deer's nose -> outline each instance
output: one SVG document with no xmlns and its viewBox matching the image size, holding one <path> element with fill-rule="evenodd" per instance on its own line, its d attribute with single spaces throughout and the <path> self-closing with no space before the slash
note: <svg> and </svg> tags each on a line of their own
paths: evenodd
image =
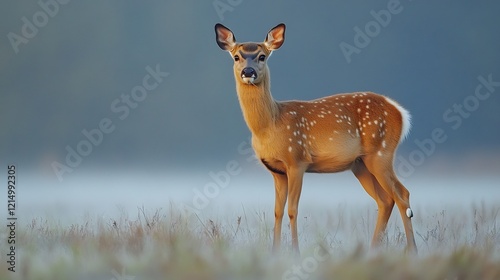
<svg viewBox="0 0 500 280">
<path fill-rule="evenodd" d="M 257 78 L 257 74 L 255 70 L 251 67 L 247 67 L 243 69 L 241 74 L 242 78 Z"/>
</svg>

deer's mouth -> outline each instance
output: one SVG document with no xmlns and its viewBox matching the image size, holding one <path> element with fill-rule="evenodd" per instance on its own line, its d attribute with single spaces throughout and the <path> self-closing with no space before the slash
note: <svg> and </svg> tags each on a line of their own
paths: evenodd
<svg viewBox="0 0 500 280">
<path fill-rule="evenodd" d="M 243 75 L 242 76 L 243 83 L 244 82 L 248 84 L 253 84 L 255 80 L 255 76 L 247 77 Z"/>
</svg>

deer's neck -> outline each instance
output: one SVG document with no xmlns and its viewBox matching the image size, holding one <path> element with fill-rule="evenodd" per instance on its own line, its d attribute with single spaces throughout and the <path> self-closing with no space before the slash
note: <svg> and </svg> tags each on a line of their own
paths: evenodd
<svg viewBox="0 0 500 280">
<path fill-rule="evenodd" d="M 258 137 L 264 135 L 274 126 L 275 122 L 279 115 L 278 104 L 272 97 L 270 90 L 270 82 L 268 74 L 261 83 L 257 85 L 241 83 L 237 77 L 237 91 L 244 118 L 253 135 Z"/>
</svg>

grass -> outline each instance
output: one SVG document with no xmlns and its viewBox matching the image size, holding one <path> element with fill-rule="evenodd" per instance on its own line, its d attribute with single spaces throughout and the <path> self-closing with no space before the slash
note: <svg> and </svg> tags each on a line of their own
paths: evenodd
<svg viewBox="0 0 500 280">
<path fill-rule="evenodd" d="M 95 279 L 112 280 L 171 279 L 382 279 L 500 279 L 500 205 L 488 206 L 483 204 L 467 208 L 418 213 L 414 219 L 419 256 L 404 255 L 403 250 L 406 240 L 402 229 L 396 220 L 391 220 L 382 248 L 375 252 L 367 250 L 374 224 L 375 211 L 350 211 L 340 208 L 336 215 L 322 212 L 303 217 L 299 224 L 300 239 L 302 252 L 300 257 L 293 256 L 289 248 L 290 238 L 287 225 L 283 229 L 284 236 L 282 252 L 276 256 L 270 253 L 273 218 L 263 212 L 248 213 L 244 210 L 218 219 L 201 217 L 187 213 L 173 207 L 167 210 L 138 208 L 137 216 L 131 218 L 126 215 L 109 219 L 87 217 L 83 223 L 62 226 L 56 221 L 37 218 L 17 229 L 17 264 L 15 273 L 9 272 L 5 261 L 0 262 L 0 279 Z M 6 241 L 1 243 L 0 248 L 3 257 L 7 249 Z M 1 237 L 8 234 L 3 227 L 0 231 Z"/>
</svg>

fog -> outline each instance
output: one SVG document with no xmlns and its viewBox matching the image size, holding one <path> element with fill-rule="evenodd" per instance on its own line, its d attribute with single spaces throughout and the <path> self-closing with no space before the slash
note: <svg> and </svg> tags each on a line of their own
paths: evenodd
<svg viewBox="0 0 500 280">
<path fill-rule="evenodd" d="M 142 208 L 151 214 L 158 210 L 167 215 L 179 213 L 204 220 L 234 218 L 248 214 L 252 216 L 259 213 L 266 215 L 270 223 L 274 216 L 274 190 L 272 178 L 264 168 L 245 165 L 232 175 L 223 170 L 214 170 L 207 172 L 188 172 L 172 174 L 146 173 L 129 174 L 118 173 L 102 174 L 86 171 L 84 176 L 76 176 L 62 184 L 44 176 L 26 175 L 20 176 L 18 191 L 18 214 L 22 223 L 29 224 L 32 219 L 43 218 L 66 225 L 86 221 L 90 218 L 107 221 L 121 217 L 136 218 Z M 468 176 L 456 175 L 440 176 L 428 174 L 421 174 L 402 181 L 411 193 L 411 203 L 416 215 L 428 215 L 442 211 L 453 211 L 459 209 L 466 209 L 483 204 L 492 206 L 500 204 L 499 176 Z M 329 214 L 334 215 L 345 211 L 376 210 L 376 204 L 367 194 L 351 172 L 334 174 L 306 174 L 301 198 L 299 216 L 306 217 Z"/>
</svg>

